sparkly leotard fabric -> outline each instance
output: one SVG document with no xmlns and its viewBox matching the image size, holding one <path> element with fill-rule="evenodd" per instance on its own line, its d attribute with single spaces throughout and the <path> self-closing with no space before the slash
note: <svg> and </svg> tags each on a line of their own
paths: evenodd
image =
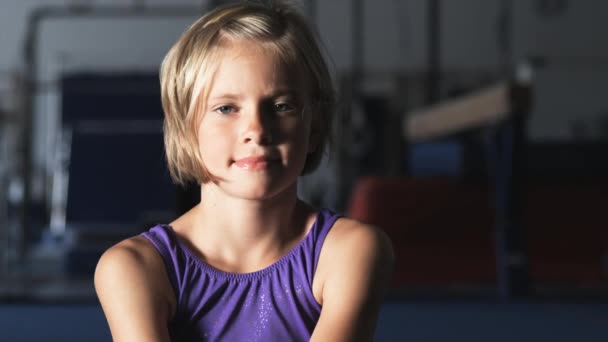
<svg viewBox="0 0 608 342">
<path fill-rule="evenodd" d="M 175 292 L 177 305 L 176 315 L 168 326 L 173 341 L 308 341 L 317 322 L 322 308 L 312 295 L 312 283 L 321 248 L 327 234 L 339 216 L 326 209 L 321 209 L 317 215 L 316 221 L 305 238 L 294 248 L 272 265 L 259 271 L 243 274 L 227 273 L 214 268 L 197 257 L 176 235 L 169 225 L 158 225 L 141 234 L 154 245 L 164 260 L 169 278 Z"/>
</svg>

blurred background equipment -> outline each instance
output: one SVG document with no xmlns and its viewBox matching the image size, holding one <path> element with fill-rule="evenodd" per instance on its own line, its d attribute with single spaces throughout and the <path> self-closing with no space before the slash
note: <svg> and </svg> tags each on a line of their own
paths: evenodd
<svg viewBox="0 0 608 342">
<path fill-rule="evenodd" d="M 13 211 L 5 215 L 9 220 L 6 276 L 10 291 L 17 291 L 22 296 L 42 296 L 36 290 L 67 279 L 83 285 L 84 290 L 75 292 L 93 296 L 91 281 L 95 265 L 101 253 L 111 245 L 156 223 L 166 222 L 175 216 L 178 190 L 171 184 L 165 164 L 162 137 L 162 113 L 157 69 L 163 54 L 178 33 L 204 10 L 199 6 L 175 6 L 147 7 L 140 4 L 130 7 L 101 6 L 80 3 L 67 6 L 43 6 L 32 9 L 28 18 L 23 45 L 22 81 L 17 88 L 21 99 L 16 107 L 18 122 L 13 129 L 18 132 L 11 144 L 17 145 L 14 166 L 19 176 L 14 183 L 23 184 Z M 155 52 L 156 58 L 141 63 L 141 51 L 126 49 L 142 35 L 149 38 L 165 40 L 165 44 L 145 53 Z M 79 28 L 77 35 L 81 40 L 45 45 L 45 38 L 73 33 L 74 28 Z M 99 26 L 116 29 L 127 28 L 131 35 L 121 39 L 100 35 Z M 59 297 L 72 295 L 74 291 L 60 291 Z M 105 40 L 108 46 L 91 55 Z M 151 27 L 159 31 L 162 35 L 154 35 Z"/>
<path fill-rule="evenodd" d="M 175 214 L 176 192 L 168 177 L 163 151 L 162 116 L 158 75 L 130 75 L 78 74 L 64 76 L 61 82 L 62 106 L 62 143 L 57 146 L 68 151 L 58 151 L 58 155 L 66 157 L 58 163 L 55 175 L 62 180 L 53 179 L 53 184 L 60 183 L 56 191 L 62 195 L 53 196 L 56 200 L 51 202 L 50 233 L 56 237 L 68 235 L 72 245 L 67 253 L 65 266 L 68 273 L 90 275 L 103 251 L 113 244 L 127 237 L 138 234 L 156 223 L 169 221 Z"/>
</svg>

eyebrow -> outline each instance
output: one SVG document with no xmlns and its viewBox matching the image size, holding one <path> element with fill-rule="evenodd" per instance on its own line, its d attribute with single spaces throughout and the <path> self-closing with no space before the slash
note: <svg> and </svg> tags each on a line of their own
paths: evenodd
<svg viewBox="0 0 608 342">
<path fill-rule="evenodd" d="M 284 89 L 282 88 L 274 91 L 264 98 L 274 98 L 282 96 L 296 96 L 297 92 L 293 89 L 287 88 Z M 224 93 L 226 94 L 221 94 L 210 98 L 209 101 L 215 101 L 227 99 L 236 100 L 242 99 L 240 98 L 244 97 L 240 94 L 228 93 Z"/>
<path fill-rule="evenodd" d="M 233 94 L 227 93 L 228 94 L 223 94 L 216 96 L 213 97 L 208 100 L 213 101 L 214 101 L 226 99 L 240 99 L 241 97 L 241 96 L 237 94 Z"/>
</svg>

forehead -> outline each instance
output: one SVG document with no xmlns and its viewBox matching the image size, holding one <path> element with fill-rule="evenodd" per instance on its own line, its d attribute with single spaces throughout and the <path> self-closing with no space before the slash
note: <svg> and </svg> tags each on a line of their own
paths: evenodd
<svg viewBox="0 0 608 342">
<path fill-rule="evenodd" d="M 214 63 L 213 81 L 209 84 L 211 93 L 233 89 L 237 90 L 251 86 L 266 88 L 290 88 L 294 90 L 301 90 L 303 76 L 295 62 L 291 61 L 289 57 L 284 55 L 280 49 L 272 43 L 247 40 L 232 40 L 219 46 Z"/>
</svg>

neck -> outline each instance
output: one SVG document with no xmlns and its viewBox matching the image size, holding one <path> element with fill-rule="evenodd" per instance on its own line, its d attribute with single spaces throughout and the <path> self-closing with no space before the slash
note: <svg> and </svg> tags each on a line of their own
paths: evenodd
<svg viewBox="0 0 608 342">
<path fill-rule="evenodd" d="M 295 183 L 294 186 L 273 197 L 261 200 L 250 200 L 231 197 L 224 193 L 216 187 L 205 185 L 201 186 L 201 201 L 198 206 L 192 233 L 194 238 L 199 244 L 204 245 L 209 257 L 236 261 L 243 258 L 263 259 L 267 256 L 271 258 L 282 253 L 307 230 L 305 205 L 297 199 L 297 189 Z"/>
<path fill-rule="evenodd" d="M 287 189 L 279 194 L 272 197 L 261 200 L 252 200 L 232 197 L 223 192 L 213 185 L 203 185 L 201 188 L 201 201 L 199 205 L 200 218 L 204 221 L 208 219 L 212 219 L 215 225 L 231 229 L 247 230 L 254 234 L 268 230 L 272 230 L 280 223 L 289 223 L 285 221 L 291 217 L 298 201 L 297 202 L 296 186 Z"/>
</svg>

